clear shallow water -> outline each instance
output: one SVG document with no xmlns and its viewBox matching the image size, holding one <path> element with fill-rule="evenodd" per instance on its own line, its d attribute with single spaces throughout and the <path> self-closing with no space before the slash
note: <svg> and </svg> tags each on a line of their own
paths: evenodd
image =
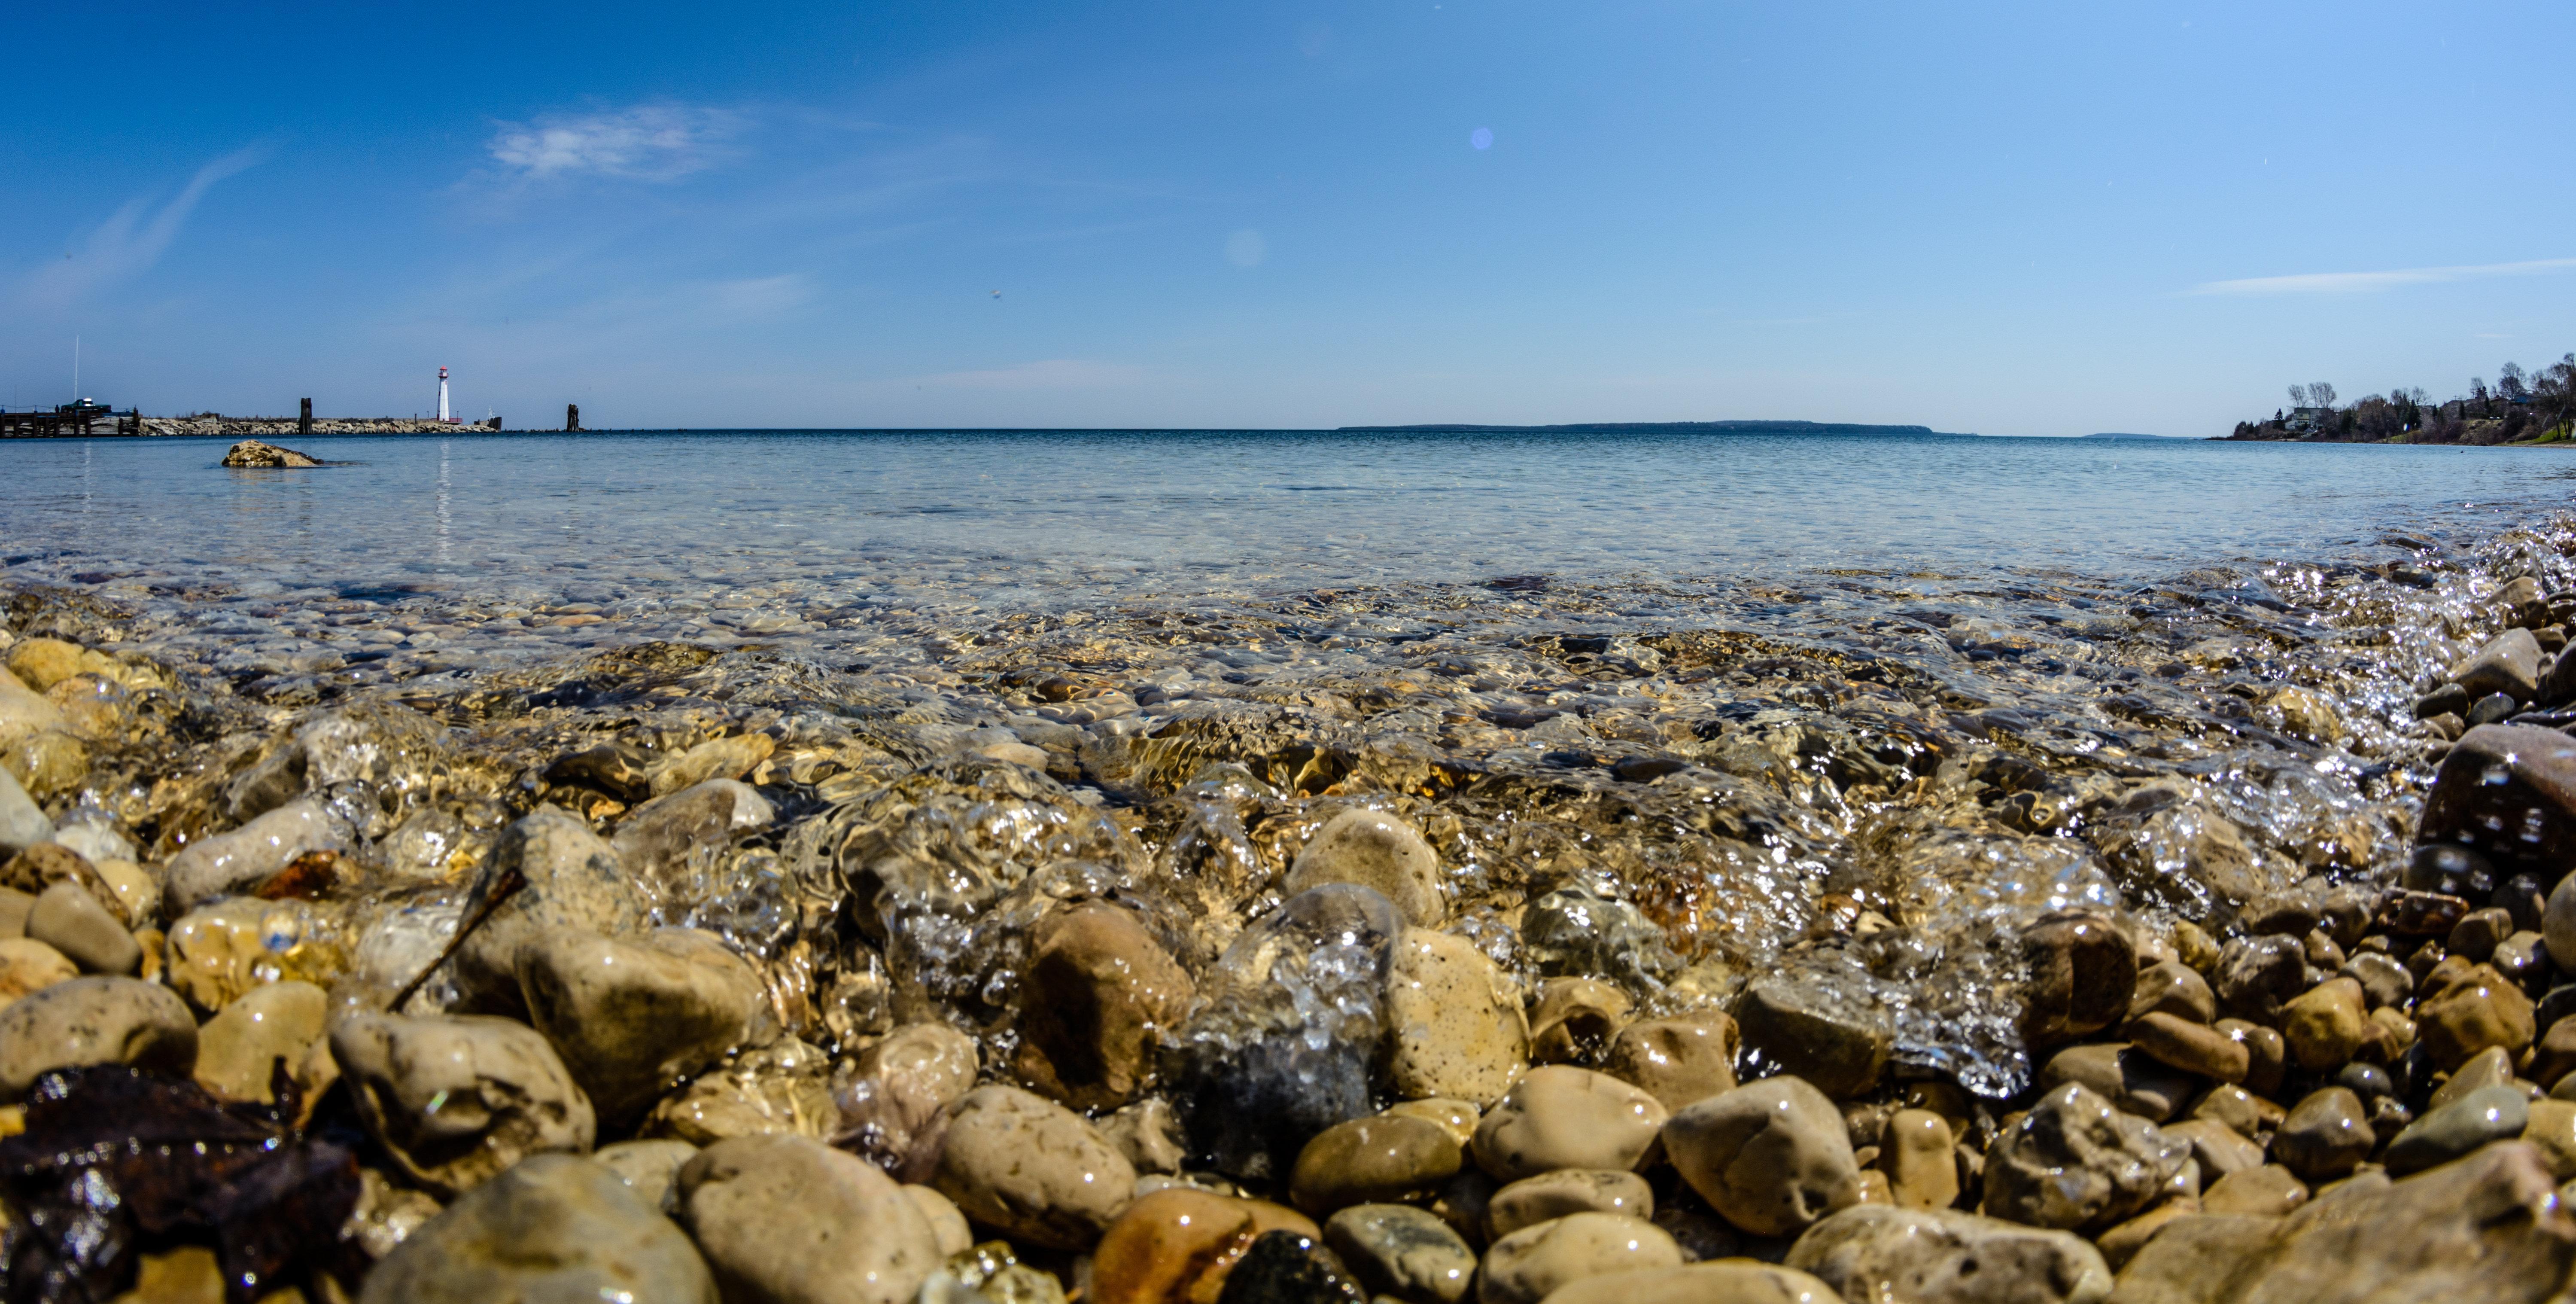
<svg viewBox="0 0 2576 1304">
<path fill-rule="evenodd" d="M 221 469 L 222 440 L 36 441 L 1 446 L 0 545 L 12 570 L 46 578 L 121 568 L 161 582 L 429 587 L 455 595 L 626 587 L 675 594 L 770 573 L 867 586 L 898 579 L 991 607 L 1048 609 L 1096 601 L 1255 595 L 1352 584 L 1455 583 L 1534 573 L 1574 582 L 1780 576 L 1826 569 L 1961 572 L 2038 568 L 2116 580 L 2218 561 L 2314 555 L 2370 540 L 2374 531 L 2513 520 L 2559 499 L 2576 463 L 2564 451 L 1854 436 L 1386 435 L 1274 432 L 872 434 L 744 432 L 315 438 L 306 451 L 349 464 L 307 473 Z"/>
</svg>

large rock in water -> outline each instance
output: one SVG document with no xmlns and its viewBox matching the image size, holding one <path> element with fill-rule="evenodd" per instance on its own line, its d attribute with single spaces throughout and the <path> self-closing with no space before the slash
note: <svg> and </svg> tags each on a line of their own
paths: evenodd
<svg viewBox="0 0 2576 1304">
<path fill-rule="evenodd" d="M 2418 837 L 2421 844 L 2457 843 L 2477 849 L 2496 865 L 2498 881 L 2515 871 L 2529 870 L 2552 884 L 2576 855 L 2576 739 L 2555 730 L 2524 725 L 2494 724 L 2475 727 L 2461 737 L 2441 763 L 2427 797 Z"/>
<path fill-rule="evenodd" d="M 2116 1304 L 2357 1304 L 2363 1301 L 2472 1300 L 2493 1304 L 2555 1300 L 2576 1264 L 2576 1223 L 2559 1204 L 2549 1170 L 2536 1147 L 2516 1142 L 2495 1144 L 2452 1163 L 2394 1183 L 2377 1174 L 2354 1179 L 2283 1218 L 2191 1214 L 2168 1223 L 2119 1273 Z"/>
<path fill-rule="evenodd" d="M 230 448 L 221 463 L 227 468 L 308 468 L 322 465 L 318 460 L 304 453 L 256 440 L 243 440 Z"/>
</svg>

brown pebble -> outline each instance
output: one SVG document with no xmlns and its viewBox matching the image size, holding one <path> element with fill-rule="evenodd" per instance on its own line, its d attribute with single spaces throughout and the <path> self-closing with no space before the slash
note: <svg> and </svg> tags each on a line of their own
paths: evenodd
<svg viewBox="0 0 2576 1304">
<path fill-rule="evenodd" d="M 1107 1229 L 1093 1249 L 1090 1301 L 1094 1304 L 1214 1304 L 1228 1273 L 1260 1234 L 1278 1229 L 1313 1238 L 1321 1236 L 1315 1223 L 1291 1209 L 1264 1201 L 1227 1197 L 1196 1189 L 1176 1187 L 1150 1193 L 1132 1202 Z"/>
<path fill-rule="evenodd" d="M 2185 1072 L 2226 1082 L 2241 1082 L 2247 1074 L 2251 1057 L 2244 1043 L 2206 1025 L 2188 1022 L 2174 1015 L 2158 1012 L 2130 1022 L 2125 1032 L 2133 1046 L 2161 1062 Z"/>
<path fill-rule="evenodd" d="M 2480 1051 L 2497 1045 L 2515 1053 L 2530 1045 L 2535 1036 L 2533 1002 L 2490 966 L 2476 966 L 2456 984 L 2429 1000 L 2419 1001 L 2415 1013 L 2418 1036 L 2437 1068 L 2454 1069 Z"/>
</svg>

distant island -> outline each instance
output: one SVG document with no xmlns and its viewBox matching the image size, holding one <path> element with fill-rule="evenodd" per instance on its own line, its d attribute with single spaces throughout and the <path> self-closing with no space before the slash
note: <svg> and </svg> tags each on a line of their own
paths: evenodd
<svg viewBox="0 0 2576 1304">
<path fill-rule="evenodd" d="M 1432 424 L 1344 426 L 1336 432 L 1359 433 L 1641 433 L 1708 434 L 1777 433 L 1853 435 L 1901 435 L 1924 436 L 1950 434 L 1919 425 L 1886 425 L 1816 422 L 1799 420 L 1723 420 L 1715 421 L 1590 423 L 1553 425 Z"/>
</svg>

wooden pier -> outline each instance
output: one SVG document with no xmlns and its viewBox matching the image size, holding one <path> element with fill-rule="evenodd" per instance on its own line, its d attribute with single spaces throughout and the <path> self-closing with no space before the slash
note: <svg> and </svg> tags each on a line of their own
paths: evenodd
<svg viewBox="0 0 2576 1304">
<path fill-rule="evenodd" d="M 141 418 L 136 408 L 120 412 L 104 405 L 82 402 L 45 409 L 18 411 L 0 409 L 0 438 L 53 438 L 136 437 L 142 434 Z"/>
</svg>

